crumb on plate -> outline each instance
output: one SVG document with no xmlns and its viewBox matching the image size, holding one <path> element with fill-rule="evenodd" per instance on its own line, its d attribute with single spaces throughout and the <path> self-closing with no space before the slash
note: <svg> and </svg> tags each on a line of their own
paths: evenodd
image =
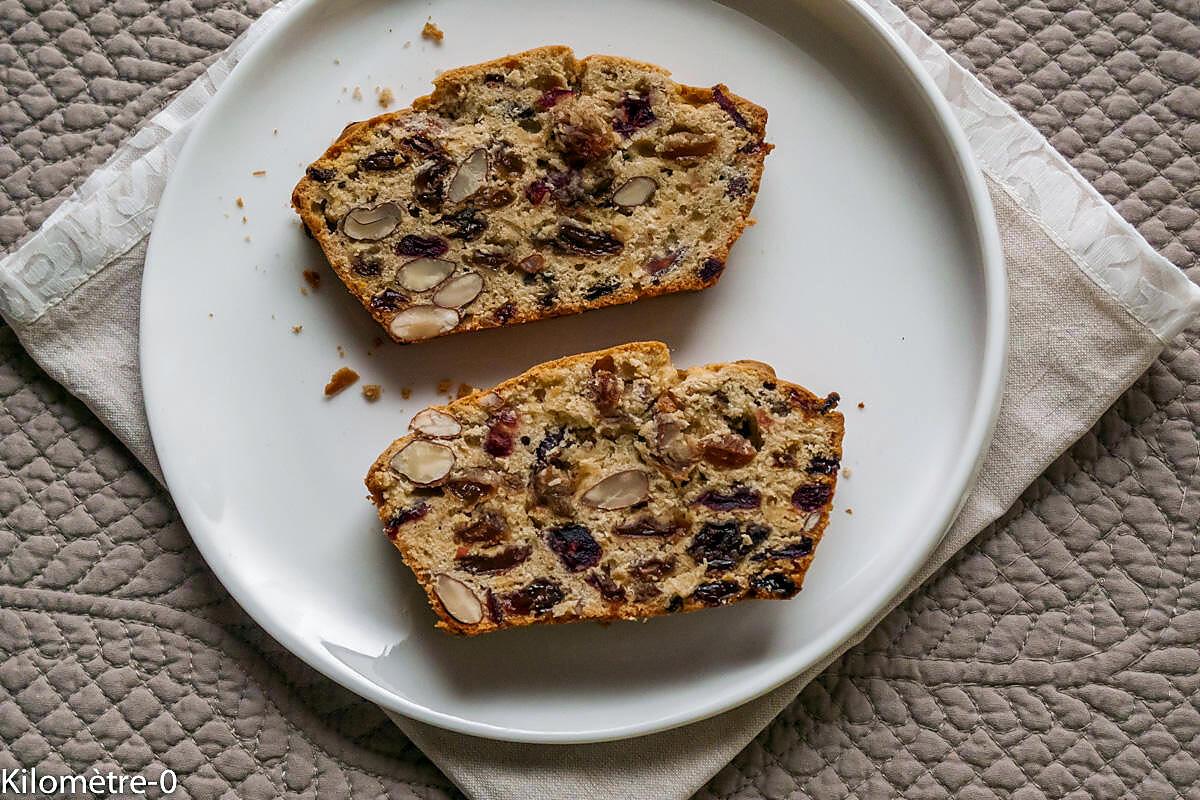
<svg viewBox="0 0 1200 800">
<path fill-rule="evenodd" d="M 425 23 L 422 29 L 421 34 L 422 38 L 428 39 L 437 42 L 441 42 L 444 38 L 444 32 L 434 23 L 430 20 Z"/>
<path fill-rule="evenodd" d="M 377 100 L 381 108 L 386 109 L 390 107 L 394 101 L 394 93 L 389 87 L 384 87 L 379 91 Z"/>
<path fill-rule="evenodd" d="M 411 387 L 405 386 L 400 389 L 401 397 L 404 399 L 410 399 L 412 395 L 412 391 Z"/>
<path fill-rule="evenodd" d="M 347 367 L 341 367 L 332 374 L 328 382 L 324 388 L 324 396 L 329 397 L 334 396 L 356 382 L 359 378 L 358 373 Z"/>
<path fill-rule="evenodd" d="M 475 391 L 476 388 L 466 383 L 460 383 L 456 392 L 456 398 L 460 399 L 469 395 Z"/>
<path fill-rule="evenodd" d="M 363 397 L 369 402 L 375 402 L 379 400 L 383 390 L 379 384 L 364 384 L 361 389 Z"/>
<path fill-rule="evenodd" d="M 860 402 L 857 404 L 857 408 L 861 410 L 866 408 L 865 407 L 865 403 L 864 402 Z"/>
<path fill-rule="evenodd" d="M 321 274 L 315 270 L 304 270 L 302 274 L 305 281 L 314 291 L 320 288 L 319 287 L 321 282 Z"/>
<path fill-rule="evenodd" d="M 244 197 L 238 196 L 235 201 L 236 206 L 239 208 L 244 208 L 245 206 Z"/>
<path fill-rule="evenodd" d="M 439 381 L 436 387 L 436 392 L 439 394 L 444 394 L 448 395 L 453 384 L 452 380 L 447 378 Z"/>
<path fill-rule="evenodd" d="M 353 99 L 357 101 L 361 101 L 363 96 L 360 87 L 356 85 L 353 90 L 351 95 Z"/>
<path fill-rule="evenodd" d="M 251 173 L 253 177 L 254 176 L 259 177 L 266 176 L 267 173 L 265 169 L 259 169 L 261 170 L 256 170 Z"/>
<path fill-rule="evenodd" d="M 301 334 L 303 327 L 300 323 L 292 326 L 291 330 L 293 334 Z"/>
</svg>

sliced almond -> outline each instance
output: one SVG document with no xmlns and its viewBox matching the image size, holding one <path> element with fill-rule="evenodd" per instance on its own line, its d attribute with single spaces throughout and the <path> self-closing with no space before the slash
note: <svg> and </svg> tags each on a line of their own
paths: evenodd
<svg viewBox="0 0 1200 800">
<path fill-rule="evenodd" d="M 635 207 L 643 204 L 650 200 L 658 188 L 657 183 L 649 177 L 639 176 L 631 179 L 622 184 L 613 194 L 612 199 L 615 204 L 622 207 Z"/>
<path fill-rule="evenodd" d="M 457 311 L 430 305 L 412 306 L 400 312 L 390 322 L 389 329 L 396 338 L 408 342 L 424 340 L 452 330 L 460 321 Z"/>
<path fill-rule="evenodd" d="M 481 602 L 475 594 L 466 584 L 447 574 L 443 573 L 437 576 L 434 588 L 435 593 L 449 615 L 461 623 L 472 625 L 479 623 L 483 617 L 483 610 Z"/>
<path fill-rule="evenodd" d="M 419 257 L 407 262 L 401 266 L 397 276 L 398 284 L 412 292 L 423 292 L 440 284 L 452 274 L 456 266 L 453 262 L 441 259 L 429 257 Z"/>
<path fill-rule="evenodd" d="M 460 308 L 474 301 L 482 291 L 484 283 L 483 277 L 477 273 L 472 272 L 449 279 L 433 296 L 433 301 L 436 305 L 446 308 Z"/>
<path fill-rule="evenodd" d="M 446 445 L 421 439 L 417 439 L 404 446 L 391 460 L 391 467 L 398 473 L 416 485 L 427 486 L 443 480 L 454 466 L 455 458 L 453 451 Z"/>
<path fill-rule="evenodd" d="M 596 483 L 582 495 L 581 502 L 588 506 L 604 510 L 615 510 L 630 507 L 647 499 L 649 495 L 649 479 L 647 473 L 638 469 L 628 469 L 613 474 Z"/>
<path fill-rule="evenodd" d="M 461 202 L 477 192 L 486 183 L 488 168 L 487 151 L 483 148 L 477 148 L 469 154 L 460 165 L 452 178 L 447 191 L 447 200 L 452 203 Z"/>
<path fill-rule="evenodd" d="M 371 241 L 385 238 L 397 227 L 402 217 L 401 208 L 396 204 L 389 201 L 373 207 L 361 207 L 353 209 L 344 216 L 341 225 L 343 233 L 352 240 Z"/>
<path fill-rule="evenodd" d="M 420 411 L 414 416 L 409 425 L 410 430 L 416 433 L 433 438 L 452 438 L 458 436 L 463 428 L 456 418 L 451 415 L 432 408 Z"/>
<path fill-rule="evenodd" d="M 477 402 L 480 407 L 487 411 L 494 411 L 504 406 L 505 402 L 499 395 L 494 392 L 488 392 L 480 397 Z"/>
<path fill-rule="evenodd" d="M 821 512 L 811 512 L 806 519 L 801 530 L 804 532 L 810 532 L 819 526 L 821 519 Z"/>
</svg>

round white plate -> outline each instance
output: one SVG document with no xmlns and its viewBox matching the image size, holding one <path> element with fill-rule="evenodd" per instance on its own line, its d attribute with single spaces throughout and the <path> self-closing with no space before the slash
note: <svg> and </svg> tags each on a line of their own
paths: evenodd
<svg viewBox="0 0 1200 800">
<path fill-rule="evenodd" d="M 643 734 L 702 719 L 762 694 L 818 661 L 865 623 L 923 563 L 953 518 L 989 439 L 1001 392 L 1005 331 L 1004 273 L 987 196 L 946 108 L 893 35 L 855 0 L 719 4 L 678 0 L 468 2 L 310 1 L 297 6 L 236 68 L 192 133 L 160 206 L 144 275 L 141 354 L 146 403 L 156 448 L 178 509 L 206 560 L 238 601 L 275 638 L 323 673 L 387 708 L 436 725 L 485 737 L 542 742 L 585 742 Z M 461 639 L 441 634 L 414 580 L 382 533 L 361 481 L 370 463 L 421 407 L 438 401 L 439 380 L 486 386 L 553 357 L 651 337 L 671 344 L 678 365 L 747 358 L 773 363 L 781 376 L 822 393 L 838 390 L 846 417 L 845 466 L 833 519 L 800 597 L 788 602 L 758 602 L 636 624 L 554 626 Z M 509 329 L 461 335 L 410 347 L 371 345 L 381 332 L 332 275 L 288 207 L 293 183 L 347 122 L 379 113 L 374 87 L 392 88 L 400 105 L 425 92 L 437 71 L 549 43 L 647 60 L 669 67 L 679 81 L 701 86 L 721 82 L 770 109 L 770 154 L 752 227 L 734 248 L 723 281 L 713 289 Z M 382 401 L 367 405 L 356 387 L 328 401 L 321 393 L 328 376 L 343 364 L 383 387 Z M 441 46 L 419 38 L 428 14 L 447 32 Z M 324 274 L 319 292 L 302 294 L 304 268 Z"/>
</svg>

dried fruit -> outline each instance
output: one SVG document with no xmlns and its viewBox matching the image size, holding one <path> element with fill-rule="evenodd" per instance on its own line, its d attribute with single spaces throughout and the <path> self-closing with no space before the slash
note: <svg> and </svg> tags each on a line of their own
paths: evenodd
<svg viewBox="0 0 1200 800">
<path fill-rule="evenodd" d="M 517 267 L 527 274 L 536 274 L 541 272 L 545 266 L 545 259 L 540 253 L 533 253 L 518 262 Z"/>
<path fill-rule="evenodd" d="M 745 176 L 737 175 L 729 179 L 727 183 L 726 195 L 731 198 L 736 198 L 744 196 L 749 192 L 749 182 Z"/>
<path fill-rule="evenodd" d="M 411 234 L 403 236 L 394 249 L 398 255 L 414 257 L 421 256 L 436 258 L 443 256 L 449 249 L 449 243 L 440 236 L 431 236 L 425 237 Z"/>
<path fill-rule="evenodd" d="M 559 249 L 575 254 L 592 256 L 617 254 L 622 251 L 625 244 L 610 233 L 591 230 L 573 222 L 568 221 L 559 224 L 554 243 Z"/>
<path fill-rule="evenodd" d="M 645 95 L 628 95 L 619 102 L 613 118 L 613 128 L 623 136 L 627 137 L 637 130 L 647 126 L 655 121 L 656 117 L 652 110 L 649 98 Z"/>
<path fill-rule="evenodd" d="M 649 177 L 639 176 L 630 179 L 624 183 L 613 193 L 612 200 L 618 207 L 636 207 L 644 204 L 652 198 L 658 187 L 658 183 Z"/>
<path fill-rule="evenodd" d="M 486 231 L 488 224 L 486 216 L 473 207 L 467 207 L 438 219 L 438 223 L 452 227 L 454 232 L 449 234 L 450 238 L 457 238 L 466 241 L 473 241 L 481 236 Z"/>
<path fill-rule="evenodd" d="M 614 530 L 615 534 L 634 537 L 674 537 L 686 531 L 686 523 L 683 519 L 675 520 L 658 519 L 648 514 L 643 514 L 618 524 Z"/>
<path fill-rule="evenodd" d="M 571 98 L 565 96 L 552 108 L 553 122 L 553 138 L 562 150 L 566 161 L 579 165 L 605 158 L 614 151 L 616 144 L 613 134 L 602 114 L 602 105 L 596 99 L 585 96 Z"/>
<path fill-rule="evenodd" d="M 672 251 L 664 256 L 657 258 L 650 259 L 644 266 L 645 271 L 651 275 L 656 275 L 669 269 L 678 264 L 684 254 L 685 250 L 681 248 Z"/>
<path fill-rule="evenodd" d="M 431 305 L 411 306 L 398 313 L 390 322 L 389 329 L 393 336 L 402 341 L 411 342 L 427 339 L 448 332 L 458 325 L 460 318 L 456 311 Z"/>
<path fill-rule="evenodd" d="M 614 276 L 609 277 L 590 286 L 584 291 L 583 295 L 584 299 L 590 301 L 595 300 L 612 293 L 620 287 L 620 279 Z"/>
<path fill-rule="evenodd" d="M 537 109 L 544 111 L 554 107 L 561 100 L 574 94 L 573 90 L 566 88 L 552 88 L 544 91 L 534 104 Z"/>
<path fill-rule="evenodd" d="M 372 309 L 379 311 L 386 311 L 395 310 L 404 304 L 408 302 L 408 297 L 390 288 L 385 288 L 371 298 L 370 304 Z"/>
<path fill-rule="evenodd" d="M 404 140 L 401 144 L 414 153 L 426 157 L 442 152 L 442 148 L 431 140 L 426 136 L 420 134 L 416 134 Z"/>
<path fill-rule="evenodd" d="M 699 496 L 696 502 L 713 510 L 720 511 L 745 510 L 758 509 L 761 504 L 761 496 L 759 492 L 742 484 L 736 484 L 727 490 L 710 489 Z"/>
<path fill-rule="evenodd" d="M 631 575 L 644 580 L 660 580 L 674 572 L 676 565 L 676 560 L 674 556 L 668 557 L 649 557 L 629 565 L 628 570 Z"/>
<path fill-rule="evenodd" d="M 537 578 L 525 587 L 504 597 L 503 602 L 504 608 L 511 613 L 521 615 L 546 613 L 565 598 L 565 593 L 560 585 L 554 580 L 547 578 Z"/>
<path fill-rule="evenodd" d="M 596 589 L 604 599 L 614 603 L 628 599 L 625 589 L 615 582 L 607 571 L 593 571 L 585 576 L 585 581 Z"/>
<path fill-rule="evenodd" d="M 537 179 L 529 184 L 525 192 L 526 197 L 532 205 L 539 206 L 545 198 L 553 190 L 551 185 L 546 179 Z"/>
<path fill-rule="evenodd" d="M 462 427 L 458 420 L 451 415 L 430 407 L 419 412 L 410 420 L 409 429 L 416 433 L 428 437 L 445 439 L 457 437 L 461 433 Z"/>
<path fill-rule="evenodd" d="M 687 160 L 701 157 L 710 154 L 716 149 L 718 138 L 713 134 L 682 131 L 666 135 L 658 144 L 656 150 L 659 155 L 665 158 L 675 160 Z"/>
<path fill-rule="evenodd" d="M 311 179 L 319 183 L 325 183 L 331 180 L 337 176 L 337 171 L 332 168 L 319 168 L 315 166 L 309 166 L 306 171 L 306 175 Z"/>
<path fill-rule="evenodd" d="M 361 168 L 368 171 L 388 171 L 396 169 L 401 166 L 403 162 L 397 163 L 397 159 L 401 156 L 398 151 L 390 149 L 383 149 L 372 153 L 361 159 L 359 163 Z"/>
<path fill-rule="evenodd" d="M 707 282 L 715 279 L 721 275 L 725 267 L 724 261 L 713 257 L 705 259 L 697 270 L 698 277 L 703 281 Z"/>
<path fill-rule="evenodd" d="M 647 500 L 649 495 L 649 478 L 645 471 L 638 469 L 627 469 L 612 474 L 593 485 L 581 496 L 580 501 L 587 506 L 603 510 L 616 510 L 629 507 Z"/>
<path fill-rule="evenodd" d="M 507 324 L 516 314 L 517 310 L 515 303 L 509 301 L 496 308 L 493 312 L 492 317 L 501 325 Z"/>
<path fill-rule="evenodd" d="M 396 203 L 386 202 L 373 207 L 361 207 L 353 209 L 344 216 L 341 222 L 341 230 L 348 238 L 358 241 L 373 241 L 382 239 L 392 233 L 398 225 L 402 216 L 401 208 Z"/>
<path fill-rule="evenodd" d="M 390 516 L 385 526 L 385 531 L 390 539 L 394 539 L 398 532 L 398 528 L 409 522 L 421 519 L 426 516 L 430 509 L 427 503 L 419 502 L 415 504 L 398 510 Z"/>
<path fill-rule="evenodd" d="M 510 251 L 504 247 L 489 245 L 484 245 L 467 256 L 467 261 L 474 265 L 494 269 L 508 266 L 512 263 Z"/>
<path fill-rule="evenodd" d="M 455 457 L 453 451 L 445 445 L 420 439 L 410 442 L 392 457 L 390 464 L 393 470 L 418 486 L 430 486 L 438 483 L 448 475 L 455 463 Z"/>
<path fill-rule="evenodd" d="M 624 380 L 615 373 L 615 367 L 610 356 L 604 364 L 598 361 L 592 368 L 592 377 L 589 382 L 589 391 L 598 411 L 604 416 L 614 416 L 619 410 L 624 391 Z"/>
<path fill-rule="evenodd" d="M 446 199 L 452 203 L 458 203 L 470 197 L 477 192 L 486 184 L 488 171 L 488 158 L 486 148 L 476 148 L 465 158 L 456 171 L 449 184 L 446 194 Z"/>
<path fill-rule="evenodd" d="M 436 305 L 446 308 L 461 308 L 473 302 L 482 291 L 484 284 L 482 276 L 477 273 L 471 272 L 453 278 L 446 282 L 433 296 L 433 301 Z"/>
<path fill-rule="evenodd" d="M 655 441 L 655 453 L 669 471 L 677 475 L 682 475 L 699 459 L 701 451 L 695 437 L 685 432 L 685 423 L 669 413 L 658 413 L 654 419 Z"/>
<path fill-rule="evenodd" d="M 525 169 L 525 165 L 520 155 L 513 151 L 508 143 L 502 142 L 493 159 L 493 162 L 498 171 L 507 176 L 518 176 L 524 173 Z"/>
<path fill-rule="evenodd" d="M 725 580 L 704 583 L 697 586 L 692 595 L 693 599 L 710 606 L 720 605 L 733 597 L 741 588 L 737 582 Z"/>
<path fill-rule="evenodd" d="M 434 208 L 440 207 L 443 203 L 445 198 L 445 186 L 446 178 L 453 166 L 452 162 L 439 155 L 424 164 L 415 174 L 413 182 L 413 193 L 416 200 L 427 207 Z"/>
<path fill-rule="evenodd" d="M 827 484 L 817 483 L 799 485 L 792 494 L 791 501 L 796 508 L 802 511 L 815 511 L 821 509 L 830 499 L 832 495 L 832 488 Z"/>
<path fill-rule="evenodd" d="M 497 574 L 509 571 L 527 560 L 531 553 L 531 547 L 527 545 L 512 545 L 492 553 L 467 553 L 455 558 L 455 565 L 470 574 L 481 575 Z"/>
<path fill-rule="evenodd" d="M 489 430 L 484 440 L 483 447 L 488 454 L 498 457 L 505 457 L 511 454 L 514 444 L 514 434 L 519 424 L 515 412 L 506 408 L 497 412 L 489 421 Z"/>
<path fill-rule="evenodd" d="M 568 524 L 549 529 L 544 534 L 548 546 L 560 559 L 570 572 L 578 572 L 598 564 L 602 553 L 601 548 L 586 527 L 578 524 Z"/>
<path fill-rule="evenodd" d="M 813 540 L 807 536 L 800 536 L 798 540 L 780 545 L 757 554 L 751 557 L 751 561 L 759 561 L 771 559 L 793 559 L 800 558 L 810 555 L 813 550 Z"/>
<path fill-rule="evenodd" d="M 746 525 L 744 529 L 737 521 L 730 520 L 722 522 L 709 522 L 704 524 L 688 546 L 687 551 L 698 563 L 705 563 L 709 572 L 725 570 L 733 567 L 768 537 L 770 531 L 766 526 L 755 524 Z"/>
<path fill-rule="evenodd" d="M 414 292 L 423 292 L 440 284 L 457 268 L 454 262 L 432 257 L 419 257 L 407 262 L 400 267 L 397 276 L 397 282 L 404 288 Z"/>
<path fill-rule="evenodd" d="M 356 254 L 351 261 L 351 270 L 356 274 L 362 277 L 376 277 L 380 275 L 382 271 L 382 262 L 377 258 L 361 254 Z"/>
<path fill-rule="evenodd" d="M 753 576 L 750 580 L 750 587 L 755 595 L 766 597 L 790 597 L 800 590 L 787 574 L 778 572 L 762 575 Z"/>
<path fill-rule="evenodd" d="M 739 128 L 750 130 L 749 123 L 736 106 L 732 100 L 725 92 L 724 87 L 718 85 L 711 88 L 713 99 L 721 109 L 725 111 Z"/>
<path fill-rule="evenodd" d="M 535 503 L 545 507 L 562 516 L 573 516 L 575 510 L 572 502 L 575 485 L 575 481 L 569 472 L 557 466 L 551 465 L 533 471 L 531 478 L 531 487 L 532 497 Z"/>
<path fill-rule="evenodd" d="M 488 468 L 468 468 L 461 473 L 447 480 L 446 487 L 449 491 L 466 503 L 473 504 L 482 498 L 494 493 L 501 479 L 498 473 Z"/>
<path fill-rule="evenodd" d="M 466 584 L 447 574 L 443 573 L 437 576 L 434 588 L 435 593 L 448 614 L 456 620 L 462 623 L 472 625 L 479 623 L 483 619 L 482 606 L 478 598 Z"/>
<path fill-rule="evenodd" d="M 730 433 L 728 434 L 713 434 L 701 440 L 700 444 L 704 460 L 712 465 L 723 468 L 733 468 L 745 466 L 753 460 L 757 452 L 750 441 L 739 434 Z"/>
<path fill-rule="evenodd" d="M 814 456 L 811 460 L 807 470 L 811 474 L 819 474 L 830 475 L 836 473 L 840 466 L 840 459 L 835 455 L 830 457 Z"/>
<path fill-rule="evenodd" d="M 509 527 L 505 518 L 500 514 L 492 510 L 485 510 L 474 518 L 465 526 L 454 531 L 453 537 L 456 542 L 463 543 L 475 543 L 496 544 L 507 538 Z"/>
</svg>

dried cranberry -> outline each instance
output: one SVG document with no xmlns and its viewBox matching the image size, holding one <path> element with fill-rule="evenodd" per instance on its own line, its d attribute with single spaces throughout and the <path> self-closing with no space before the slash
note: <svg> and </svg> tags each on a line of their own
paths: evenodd
<svg viewBox="0 0 1200 800">
<path fill-rule="evenodd" d="M 486 452 L 497 457 L 505 457 L 511 454 L 514 446 L 514 434 L 517 428 L 517 418 L 515 412 L 510 409 L 502 409 L 489 420 L 490 424 L 488 433 L 484 440 L 483 447 Z"/>
<path fill-rule="evenodd" d="M 726 195 L 731 198 L 735 198 L 745 196 L 749 190 L 749 181 L 743 176 L 738 175 L 730 178 L 727 184 Z"/>
<path fill-rule="evenodd" d="M 538 179 L 529 184 L 525 192 L 527 198 L 532 205 L 537 206 L 541 204 L 547 195 L 551 192 L 552 188 L 551 184 L 547 181 L 543 179 Z"/>
<path fill-rule="evenodd" d="M 400 241 L 395 245 L 395 252 L 400 255 L 415 257 L 430 257 L 437 258 L 447 253 L 449 249 L 449 243 L 443 238 L 439 236 L 430 236 L 426 237 L 409 234 L 402 237 Z"/>
<path fill-rule="evenodd" d="M 382 268 L 382 264 L 380 260 L 360 254 L 354 257 L 351 263 L 351 268 L 354 273 L 363 277 L 375 277 L 381 274 Z"/>
<path fill-rule="evenodd" d="M 761 504 L 761 496 L 758 491 L 740 484 L 736 484 L 728 490 L 710 490 L 703 493 L 695 502 L 717 511 L 746 510 L 759 508 Z"/>
<path fill-rule="evenodd" d="M 835 473 L 839 470 L 840 464 L 840 459 L 836 456 L 829 457 L 815 456 L 814 455 L 806 471 L 812 474 L 819 474 L 830 475 Z"/>
<path fill-rule="evenodd" d="M 388 171 L 396 169 L 401 165 L 397 163 L 397 159 L 400 155 L 396 150 L 390 149 L 384 149 L 371 153 L 360 160 L 360 165 L 364 170 L 373 171 Z"/>
<path fill-rule="evenodd" d="M 829 485 L 821 483 L 801 484 L 793 493 L 791 499 L 792 504 L 799 510 L 809 512 L 819 510 L 829 501 L 833 491 Z"/>
<path fill-rule="evenodd" d="M 671 537 L 676 535 L 684 530 L 684 525 L 674 520 L 660 520 L 650 516 L 638 516 L 621 523 L 614 529 L 614 533 L 624 536 L 644 537 L 653 536 Z"/>
<path fill-rule="evenodd" d="M 449 215 L 444 216 L 438 219 L 438 223 L 454 228 L 454 232 L 449 234 L 450 238 L 457 238 L 466 241 L 472 241 L 480 237 L 488 226 L 487 217 L 474 208 L 468 207 Z"/>
<path fill-rule="evenodd" d="M 508 525 L 504 517 L 491 510 L 485 511 L 467 525 L 454 531 L 453 537 L 456 542 L 463 543 L 468 542 L 494 544 L 504 540 L 507 536 L 508 530 Z"/>
<path fill-rule="evenodd" d="M 527 560 L 531 552 L 531 548 L 527 545 L 512 545 L 492 554 L 469 553 L 455 558 L 456 565 L 461 569 L 472 574 L 496 574 L 505 572 L 510 570 Z"/>
<path fill-rule="evenodd" d="M 780 597 L 790 597 L 800 591 L 793 580 L 785 573 L 773 573 L 753 576 L 750 580 L 750 586 L 754 594 L 758 596 L 782 598 Z"/>
<path fill-rule="evenodd" d="M 706 282 L 714 279 L 720 276 L 724 270 L 725 264 L 723 261 L 714 257 L 711 257 L 704 260 L 697 272 L 701 280 Z"/>
<path fill-rule="evenodd" d="M 713 606 L 723 604 L 741 589 L 740 585 L 734 581 L 722 580 L 700 584 L 694 591 L 692 597 L 697 600 L 707 605 Z"/>
<path fill-rule="evenodd" d="M 725 93 L 721 85 L 717 85 L 712 88 L 712 96 L 717 105 L 729 115 L 735 125 L 741 128 L 749 130 L 750 124 L 738 109 L 732 100 Z"/>
<path fill-rule="evenodd" d="M 661 257 L 649 260 L 644 266 L 645 271 L 651 275 L 656 275 L 673 267 L 680 261 L 685 251 L 681 248 L 672 251 L 666 255 Z"/>
<path fill-rule="evenodd" d="M 732 521 L 705 523 L 686 550 L 699 563 L 706 563 L 708 572 L 725 570 L 734 566 L 769 535 L 769 529 L 761 525 L 747 525 L 744 533 L 752 542 L 746 543 L 743 539 L 743 531 L 738 522 Z"/>
<path fill-rule="evenodd" d="M 560 585 L 554 580 L 547 578 L 537 578 L 525 587 L 504 597 L 504 605 L 510 612 L 520 615 L 527 615 L 531 613 L 539 614 L 547 612 L 565 598 L 565 593 Z"/>
<path fill-rule="evenodd" d="M 322 183 L 328 182 L 337 176 L 337 171 L 332 168 L 320 168 L 313 166 L 307 168 L 306 173 L 309 178 L 317 182 Z"/>
<path fill-rule="evenodd" d="M 409 522 L 421 519 L 426 516 L 430 509 L 426 503 L 419 503 L 396 511 L 388 520 L 385 527 L 385 531 L 390 539 L 394 539 L 398 532 L 399 527 Z"/>
<path fill-rule="evenodd" d="M 418 170 L 413 180 L 414 196 L 417 201 L 423 205 L 433 208 L 440 207 L 444 201 L 446 179 L 454 165 L 447 159 L 439 157 L 428 162 Z"/>
<path fill-rule="evenodd" d="M 629 572 L 636 577 L 645 580 L 659 580 L 671 574 L 677 565 L 674 556 L 665 558 L 659 557 L 650 557 L 634 563 L 628 567 Z"/>
<path fill-rule="evenodd" d="M 649 125 L 655 121 L 656 117 L 652 110 L 649 98 L 645 95 L 631 95 L 623 98 L 618 105 L 613 120 L 613 127 L 617 132 L 626 137 L 630 136 L 633 132 Z"/>
<path fill-rule="evenodd" d="M 506 324 L 515 317 L 517 310 L 515 303 L 509 301 L 496 308 L 492 314 L 493 319 L 498 323 L 502 325 Z"/>
<path fill-rule="evenodd" d="M 760 561 L 770 559 L 792 559 L 801 558 L 811 554 L 813 550 L 813 541 L 811 537 L 802 534 L 797 541 L 783 544 L 752 556 L 751 561 Z"/>
<path fill-rule="evenodd" d="M 615 277 L 609 277 L 592 285 L 586 289 L 583 296 L 585 300 L 592 301 L 612 293 L 620 287 L 620 280 Z"/>
<path fill-rule="evenodd" d="M 386 311 L 395 310 L 408 301 L 406 296 L 390 288 L 386 288 L 371 298 L 370 305 L 373 310 L 382 311 Z"/>
<path fill-rule="evenodd" d="M 573 90 L 566 88 L 552 88 L 547 90 L 536 100 L 534 104 L 537 109 L 544 111 L 554 106 L 563 99 L 574 94 Z"/>
<path fill-rule="evenodd" d="M 586 582 L 596 588 L 603 598 L 611 602 L 617 602 L 627 600 L 627 595 L 625 589 L 615 582 L 609 574 L 598 571 L 591 571 L 585 578 Z"/>
<path fill-rule="evenodd" d="M 549 529 L 545 533 L 547 545 L 557 555 L 569 571 L 578 572 L 598 564 L 601 556 L 601 548 L 586 527 L 578 524 L 568 524 Z"/>
<path fill-rule="evenodd" d="M 559 249 L 576 254 L 592 256 L 621 253 L 625 244 L 609 233 L 594 231 L 572 222 L 564 222 L 559 225 L 554 242 Z"/>
<path fill-rule="evenodd" d="M 732 468 L 745 466 L 753 460 L 757 452 L 750 440 L 738 434 L 731 433 L 707 437 L 701 441 L 702 453 L 705 461 L 715 466 L 723 468 Z"/>
</svg>

